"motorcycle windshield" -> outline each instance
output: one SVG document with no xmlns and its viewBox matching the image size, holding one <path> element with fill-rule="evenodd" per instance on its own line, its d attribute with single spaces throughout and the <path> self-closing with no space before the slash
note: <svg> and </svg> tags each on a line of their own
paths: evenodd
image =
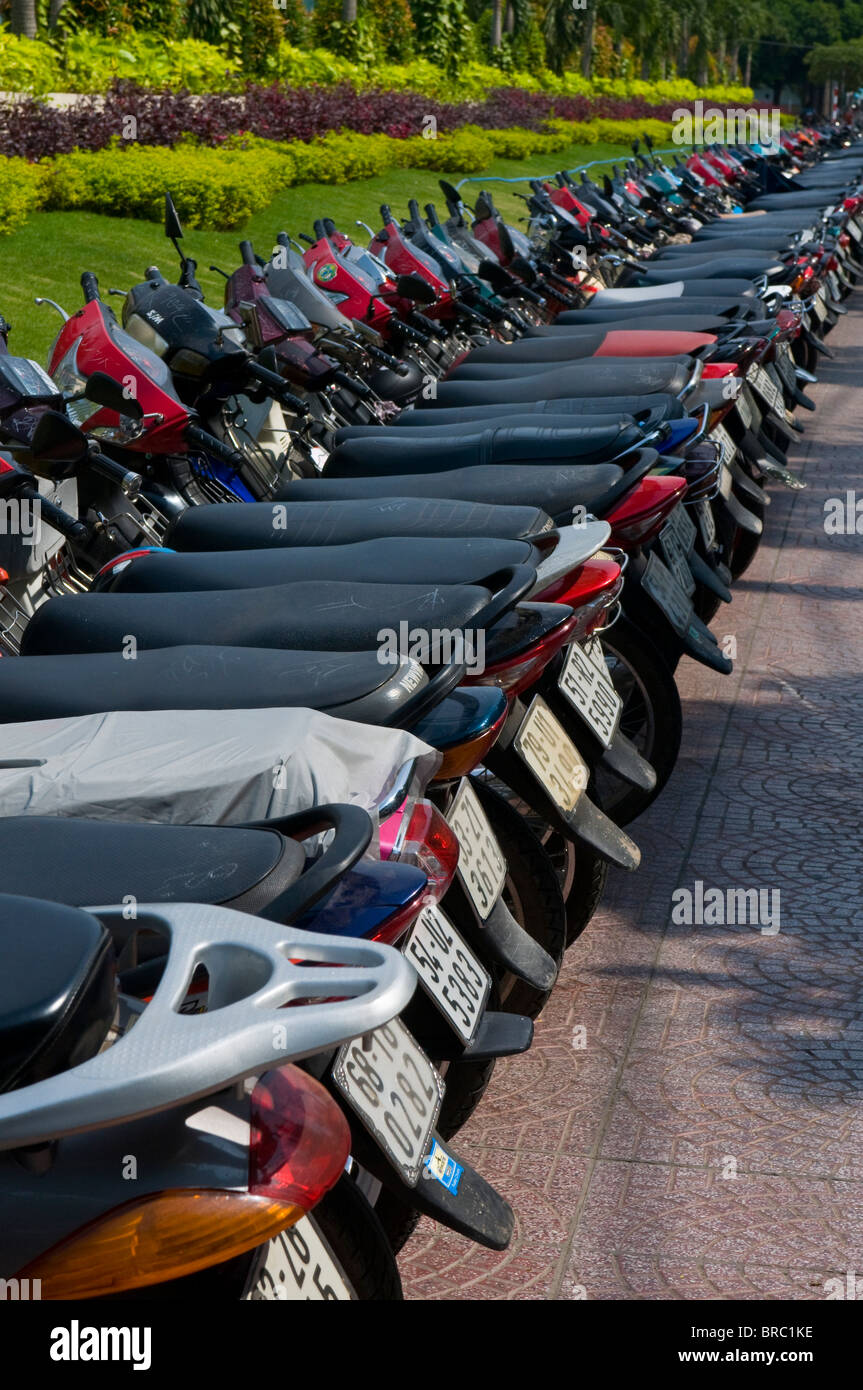
<svg viewBox="0 0 863 1390">
<path fill-rule="evenodd" d="M 302 259 L 288 248 L 280 247 L 274 259 L 265 268 L 263 273 L 272 296 L 277 299 L 290 301 L 302 312 L 311 323 L 325 329 L 351 331 L 351 321 L 340 312 L 324 292 L 318 289 L 307 276 Z"/>
</svg>

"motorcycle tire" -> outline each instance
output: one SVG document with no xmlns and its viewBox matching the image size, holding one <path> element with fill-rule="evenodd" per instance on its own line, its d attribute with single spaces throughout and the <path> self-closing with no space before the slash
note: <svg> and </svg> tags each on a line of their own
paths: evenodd
<svg viewBox="0 0 863 1390">
<path fill-rule="evenodd" d="M 562 961 L 566 942 L 566 910 L 557 873 L 542 843 L 523 817 L 503 795 L 485 782 L 474 779 L 474 786 L 507 862 L 507 876 L 503 891 L 504 900 L 520 926 L 545 949 L 559 967 Z M 501 1008 L 508 1012 L 517 1013 L 536 1019 L 552 991 L 542 991 L 508 974 L 498 980 Z"/>
<path fill-rule="evenodd" d="M 619 825 L 626 826 L 650 806 L 667 782 L 677 761 L 682 735 L 682 707 L 673 671 L 659 648 L 624 615 L 602 636 L 613 684 L 624 701 L 619 726 L 656 771 L 656 786 L 650 791 L 644 791 L 625 782 L 600 763 L 595 770 L 591 793 L 598 806 Z"/>
</svg>

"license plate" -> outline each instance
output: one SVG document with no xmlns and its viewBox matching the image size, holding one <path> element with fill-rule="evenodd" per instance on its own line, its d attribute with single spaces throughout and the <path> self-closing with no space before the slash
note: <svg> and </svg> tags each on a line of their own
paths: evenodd
<svg viewBox="0 0 863 1390">
<path fill-rule="evenodd" d="M 316 1227 L 311 1217 L 305 1217 L 296 1224 L 269 1241 L 264 1265 L 254 1288 L 246 1297 L 246 1301 L 352 1301 L 354 1295 L 328 1245 Z"/>
<path fill-rule="evenodd" d="M 725 427 L 721 423 L 716 425 L 711 434 L 711 438 L 716 442 L 721 444 L 723 449 L 723 461 L 728 462 L 733 458 L 736 452 L 736 445 Z"/>
<path fill-rule="evenodd" d="M 681 587 L 671 572 L 663 563 L 656 552 L 651 552 L 641 581 L 646 591 L 657 604 L 679 635 L 683 636 L 688 628 L 693 606 L 687 593 Z"/>
<path fill-rule="evenodd" d="M 463 778 L 446 819 L 459 840 L 459 876 L 481 919 L 486 920 L 500 895 L 506 876 L 506 861 L 477 796 L 468 778 Z"/>
<path fill-rule="evenodd" d="M 831 270 L 827 272 L 826 278 L 834 300 L 839 301 L 841 298 L 841 286 L 838 278 L 835 272 Z"/>
<path fill-rule="evenodd" d="M 406 1184 L 415 1187 L 444 1095 L 443 1079 L 399 1019 L 341 1046 L 332 1070 L 333 1079 L 363 1123 L 376 1139 Z"/>
<path fill-rule="evenodd" d="M 695 590 L 695 582 L 688 563 L 688 555 L 695 537 L 695 528 L 686 516 L 685 520 L 690 528 L 684 532 L 685 540 L 681 536 L 681 532 L 672 519 L 664 526 L 659 538 L 665 562 L 680 586 L 690 597 Z M 684 513 L 684 508 L 679 505 L 674 511 Z"/>
<path fill-rule="evenodd" d="M 600 641 L 592 642 L 584 647 L 575 642 L 571 644 L 558 684 L 559 688 L 604 746 L 609 747 L 616 731 L 622 707 L 622 700 L 615 690 L 608 672 Z M 598 650 L 598 660 L 594 651 L 595 646 Z"/>
<path fill-rule="evenodd" d="M 743 389 L 739 394 L 736 401 L 736 407 L 741 420 L 747 430 L 753 428 L 754 418 L 753 408 L 748 397 L 748 393 Z"/>
<path fill-rule="evenodd" d="M 695 508 L 704 544 L 709 552 L 715 547 L 717 539 L 717 533 L 714 514 L 712 508 L 707 500 L 702 500 L 697 503 Z"/>
<path fill-rule="evenodd" d="M 535 696 L 514 740 L 515 749 L 559 809 L 567 814 L 573 810 L 586 786 L 589 776 L 587 766 L 562 726 L 540 696 Z"/>
<path fill-rule="evenodd" d="M 827 318 L 827 310 L 820 297 L 816 296 L 812 304 L 813 310 L 817 319 L 822 322 Z"/>
<path fill-rule="evenodd" d="M 772 410 L 784 421 L 785 415 L 784 399 L 780 389 L 761 365 L 756 365 L 750 372 L 748 380 L 758 394 Z"/>
<path fill-rule="evenodd" d="M 863 233 L 853 220 L 848 221 L 847 226 L 847 230 L 850 236 L 858 243 L 863 239 Z"/>
<path fill-rule="evenodd" d="M 423 909 L 406 942 L 404 952 L 416 970 L 423 988 L 465 1042 L 470 1041 L 479 1023 L 490 988 L 490 976 L 442 911 L 434 904 Z"/>
</svg>

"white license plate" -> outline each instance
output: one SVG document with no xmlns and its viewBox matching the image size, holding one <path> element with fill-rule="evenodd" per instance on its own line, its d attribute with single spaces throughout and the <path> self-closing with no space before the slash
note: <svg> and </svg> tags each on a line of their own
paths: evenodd
<svg viewBox="0 0 863 1390">
<path fill-rule="evenodd" d="M 707 500 L 702 500 L 697 503 L 695 508 L 704 544 L 708 551 L 712 550 L 716 545 L 717 535 L 715 520 L 712 508 Z"/>
<path fill-rule="evenodd" d="M 514 747 L 558 808 L 568 814 L 573 810 L 586 786 L 589 774 L 587 766 L 562 726 L 540 696 L 535 696 L 514 740 Z"/>
<path fill-rule="evenodd" d="M 827 316 L 827 309 L 819 296 L 816 296 L 813 302 L 812 307 L 816 317 L 820 321 L 824 321 Z"/>
<path fill-rule="evenodd" d="M 838 302 L 841 298 L 842 291 L 840 283 L 835 272 L 831 270 L 827 272 L 826 278 L 833 298 Z"/>
<path fill-rule="evenodd" d="M 468 778 L 463 778 L 447 817 L 448 822 L 459 840 L 459 876 L 481 919 L 486 920 L 500 895 L 506 876 L 506 861 L 477 796 Z"/>
<path fill-rule="evenodd" d="M 736 400 L 736 407 L 741 420 L 745 428 L 749 429 L 753 428 L 754 420 L 754 413 L 752 405 L 745 390 L 742 389 Z"/>
<path fill-rule="evenodd" d="M 750 384 L 767 405 L 784 420 L 785 416 L 784 398 L 780 389 L 760 364 L 750 370 L 748 379 Z"/>
<path fill-rule="evenodd" d="M 852 218 L 847 223 L 847 229 L 850 236 L 858 243 L 863 239 L 863 233 Z"/>
<path fill-rule="evenodd" d="M 490 976 L 442 911 L 435 904 L 424 908 L 404 944 L 404 953 L 413 965 L 426 992 L 466 1043 L 472 1038 L 481 1018 L 490 987 Z"/>
<path fill-rule="evenodd" d="M 690 598 L 678 583 L 671 572 L 663 563 L 656 552 L 651 552 L 642 579 L 643 586 L 663 612 L 679 635 L 683 635 L 687 630 L 692 612 L 692 604 Z"/>
<path fill-rule="evenodd" d="M 584 647 L 572 642 L 558 682 L 559 688 L 605 747 L 610 745 L 617 728 L 623 701 L 615 690 L 608 672 L 600 642 L 593 640 Z M 595 654 L 593 647 L 598 648 L 598 660 Z"/>
<path fill-rule="evenodd" d="M 338 1054 L 332 1072 L 335 1083 L 408 1185 L 416 1185 L 444 1093 L 443 1079 L 398 1018 L 370 1033 L 343 1045 Z"/>
<path fill-rule="evenodd" d="M 665 562 L 677 582 L 687 595 L 691 596 L 695 590 L 695 582 L 688 563 L 688 548 L 684 549 L 678 535 L 674 530 L 664 527 L 659 537 Z"/>
<path fill-rule="evenodd" d="M 296 1224 L 269 1241 L 264 1265 L 253 1289 L 246 1297 L 247 1301 L 350 1301 L 355 1297 L 328 1245 L 310 1217 L 304 1217 Z"/>
<path fill-rule="evenodd" d="M 729 462 L 734 458 L 736 451 L 736 445 L 725 427 L 720 423 L 714 427 L 711 433 L 711 438 L 716 442 L 722 445 L 723 449 L 723 462 Z"/>
</svg>

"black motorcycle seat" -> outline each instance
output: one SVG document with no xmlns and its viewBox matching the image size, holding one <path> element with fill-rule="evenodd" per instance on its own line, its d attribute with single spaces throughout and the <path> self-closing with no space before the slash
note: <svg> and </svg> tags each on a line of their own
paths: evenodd
<svg viewBox="0 0 863 1390">
<path fill-rule="evenodd" d="M 478 583 L 508 565 L 538 564 L 542 556 L 527 541 L 483 538 L 417 540 L 397 537 L 384 540 L 329 547 L 307 547 L 284 550 L 251 550 L 224 552 L 147 553 L 118 569 L 107 588 L 111 593 L 192 591 L 237 588 L 260 588 L 274 584 L 323 579 L 380 583 Z"/>
<path fill-rule="evenodd" d="M 309 499 L 325 490 L 325 496 L 346 500 L 363 497 L 372 488 L 383 494 L 389 486 L 401 495 L 413 493 L 417 496 L 455 495 L 464 500 L 479 502 L 505 496 L 514 502 L 526 504 L 532 500 L 557 520 L 564 515 L 570 520 L 573 506 L 581 505 L 591 512 L 604 509 L 624 475 L 622 469 L 613 464 L 557 466 L 539 468 L 501 465 L 383 478 L 322 478 L 298 481 L 292 484 L 303 498 Z M 653 460 L 647 467 L 654 466 L 657 455 L 651 450 L 644 450 Z"/>
<path fill-rule="evenodd" d="M 529 423 L 534 416 L 546 416 L 565 427 L 568 420 L 575 423 L 579 417 L 597 415 L 606 418 L 605 412 L 612 407 L 622 415 L 630 416 L 643 428 L 651 428 L 665 420 L 681 418 L 687 411 L 677 396 L 666 393 L 651 394 L 592 399 L 588 397 L 547 399 L 503 404 L 470 405 L 417 412 L 403 412 L 392 427 L 418 429 L 427 434 L 431 427 L 458 430 L 489 421 Z"/>
<path fill-rule="evenodd" d="M 536 506 L 475 505 L 445 497 L 425 499 L 422 494 L 394 495 L 392 488 L 383 499 L 373 488 L 368 498 L 348 502 L 304 501 L 234 505 L 214 504 L 189 507 L 171 526 L 165 543 L 178 551 L 202 551 L 304 547 L 350 543 L 383 537 L 529 537 L 550 528 L 549 518 Z"/>
<path fill-rule="evenodd" d="M 742 257 L 738 260 L 702 260 L 695 262 L 676 262 L 672 265 L 661 263 L 632 273 L 634 283 L 641 286 L 661 285 L 681 279 L 687 280 L 693 277 L 698 277 L 712 281 L 738 283 L 741 277 L 752 280 L 774 269 L 781 270 L 783 265 L 773 257 L 766 256 L 756 258 Z"/>
<path fill-rule="evenodd" d="M 101 922 L 83 911 L 49 902 L 5 894 L 0 897 L 0 1092 L 18 1088 L 57 1074 L 94 1056 L 102 1045 L 115 1012 L 114 953 L 111 937 Z M 51 869 L 41 849 L 38 866 L 44 875 Z M 38 891 L 43 881 L 37 874 L 30 885 L 30 892 Z M 14 864 L 12 847 L 3 856 L 4 865 Z"/>
<path fill-rule="evenodd" d="M 625 306 L 602 307 L 595 303 L 583 309 L 563 311 L 556 319 L 552 329 L 587 324 L 612 324 L 624 318 L 627 323 L 637 324 L 647 319 L 650 325 L 661 318 L 673 327 L 675 319 L 704 314 L 727 318 L 753 312 L 753 298 L 726 296 L 720 293 L 703 297 L 682 297 Z M 714 284 L 714 291 L 723 288 Z M 532 332 L 544 332 L 542 328 Z"/>
<path fill-rule="evenodd" d="M 805 225 L 806 209 L 825 209 L 842 197 L 842 188 L 833 189 L 825 188 L 811 191 L 791 191 L 762 195 L 748 204 L 748 211 L 774 211 L 787 210 L 792 207 L 795 211 L 803 214 L 799 218 L 800 225 Z"/>
<path fill-rule="evenodd" d="M 175 595 L 173 603 L 166 603 L 160 594 L 91 594 L 54 598 L 38 608 L 22 636 L 21 656 L 122 650 L 127 634 L 134 634 L 137 650 L 186 644 L 199 635 L 218 645 L 329 651 L 375 651 L 381 645 L 380 629 L 397 628 L 403 620 L 413 627 L 458 630 L 482 628 L 493 598 L 488 589 L 477 585 L 397 585 L 320 581 L 247 589 L 197 591 Z M 525 565 L 522 595 L 530 590 L 536 570 Z"/>
<path fill-rule="evenodd" d="M 654 314 L 649 318 L 636 316 L 616 319 L 610 316 L 607 322 L 598 326 L 604 335 L 609 332 L 637 332 L 641 331 L 664 332 L 698 332 L 717 333 L 728 330 L 729 320 L 715 313 L 694 311 L 690 308 L 685 314 Z M 527 342 L 538 341 L 559 343 L 562 353 L 566 341 L 571 337 L 577 337 L 585 326 L 578 323 L 556 324 L 530 328 L 518 344 L 522 353 Z M 598 325 L 585 325 L 594 328 Z M 691 301 L 684 301 L 688 306 Z"/>
<path fill-rule="evenodd" d="M 627 332 L 629 346 L 643 351 L 645 355 L 676 356 L 703 346 L 696 338 L 688 336 L 693 332 L 682 323 L 675 323 L 668 331 L 674 335 L 673 346 L 666 352 L 652 352 L 658 345 L 650 336 L 660 331 L 654 323 L 643 323 L 625 326 L 614 324 L 581 328 L 564 326 L 555 335 L 542 338 L 524 338 L 513 344 L 492 344 L 474 351 L 449 379 L 465 379 L 473 375 L 470 369 L 478 367 L 482 371 L 490 365 L 534 369 L 589 358 L 595 359 L 594 344 L 598 336 L 600 347 L 611 333 Z M 616 357 L 623 355 L 618 351 L 607 354 Z M 590 345 L 590 351 L 584 351 L 586 345 Z"/>
<path fill-rule="evenodd" d="M 616 359 L 609 358 L 578 363 L 525 376 L 520 379 L 451 381 L 445 380 L 437 387 L 437 403 L 441 408 L 484 404 L 510 404 L 540 397 L 544 399 L 585 397 L 597 399 L 656 392 L 678 394 L 689 384 L 694 365 L 689 357 L 678 358 Z M 629 408 L 617 400 L 616 405 L 621 409 Z"/>
<path fill-rule="evenodd" d="M 72 817 L 20 817 L 3 819 L 3 830 L 8 848 L 0 865 L 0 891 L 24 895 L 39 892 L 47 899 L 73 907 L 97 903 L 120 903 L 130 894 L 140 902 L 191 902 L 242 908 L 241 899 L 255 898 L 254 912 L 300 878 L 306 861 L 301 843 L 275 830 L 109 821 Z"/>
<path fill-rule="evenodd" d="M 649 364 L 659 364 L 659 380 L 668 381 L 671 377 L 668 372 L 662 374 L 662 367 L 673 364 L 687 369 L 684 383 L 692 369 L 692 362 L 687 354 L 680 353 L 659 359 L 655 357 L 627 358 L 608 357 L 584 359 L 562 364 L 522 361 L 514 354 L 501 361 L 474 361 L 468 358 L 444 378 L 443 386 L 458 381 L 518 381 L 522 378 L 542 383 L 550 373 L 569 373 L 572 381 L 581 379 L 585 384 L 584 391 L 594 381 L 601 385 L 606 382 L 616 382 L 618 388 L 626 382 L 626 368 L 629 363 L 635 363 L 636 375 Z"/>
<path fill-rule="evenodd" d="M 499 426 L 503 428 L 550 429 L 568 430 L 576 435 L 583 435 L 597 428 L 619 430 L 636 424 L 633 416 L 624 414 L 593 415 L 583 420 L 560 412 L 538 412 L 525 406 L 514 408 L 513 413 L 499 411 L 494 408 L 477 408 L 477 414 L 472 428 L 466 430 L 464 421 L 455 420 L 450 423 L 438 423 L 438 416 L 446 413 L 422 414 L 409 434 L 404 432 L 404 424 L 412 417 L 407 413 L 400 416 L 390 425 L 359 425 L 345 426 L 335 432 L 334 441 L 336 446 L 358 439 L 382 438 L 390 435 L 400 436 L 407 447 L 415 438 L 462 439 L 467 434 L 474 435 Z"/>
<path fill-rule="evenodd" d="M 380 661 L 378 651 L 283 651 L 245 647 L 180 645 L 138 652 L 136 660 L 126 660 L 121 651 L 40 656 L 0 661 L 0 724 L 73 717 L 105 712 L 189 709 L 313 708 L 340 717 L 384 725 L 400 714 L 418 688 L 416 664 L 387 665 Z"/>
<path fill-rule="evenodd" d="M 691 270 L 684 276 L 681 272 L 667 281 L 644 286 L 619 287 L 597 293 L 591 302 L 599 307 L 623 303 L 628 309 L 628 302 L 618 296 L 641 294 L 644 298 L 641 302 L 648 302 L 660 297 L 664 300 L 667 291 L 670 298 L 700 298 L 722 296 L 733 298 L 744 296 L 753 296 L 755 292 L 751 279 L 737 278 L 722 278 L 718 280 L 710 277 L 693 278 Z M 663 301 L 661 306 L 664 313 L 667 306 Z"/>
<path fill-rule="evenodd" d="M 563 430 L 541 425 L 516 427 L 503 425 L 474 433 L 462 432 L 461 439 L 452 432 L 436 434 L 434 438 L 402 432 L 384 427 L 377 437 L 351 440 L 338 446 L 330 456 L 323 471 L 325 477 L 379 477 L 403 473 L 408 470 L 412 473 L 435 472 L 475 467 L 552 465 L 578 462 L 587 466 L 609 460 L 641 441 L 642 431 L 635 426 L 591 426 L 591 417 L 586 417 L 584 423 L 571 430 Z"/>
</svg>

